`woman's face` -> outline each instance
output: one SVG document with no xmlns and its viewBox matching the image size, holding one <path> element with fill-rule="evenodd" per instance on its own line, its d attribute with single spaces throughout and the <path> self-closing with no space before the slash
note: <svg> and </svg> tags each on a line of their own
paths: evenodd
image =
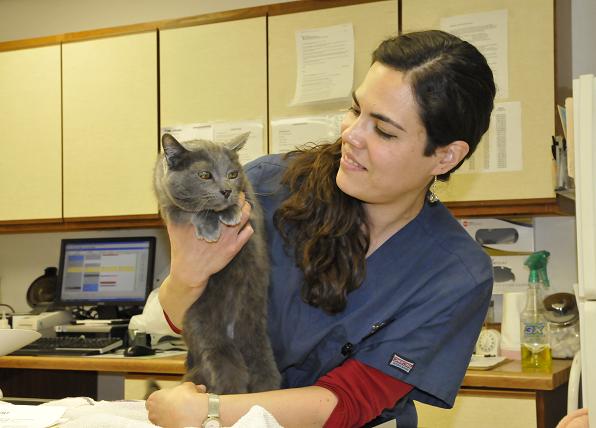
<svg viewBox="0 0 596 428">
<path fill-rule="evenodd" d="M 338 186 L 345 193 L 364 202 L 374 204 L 389 204 L 401 200 L 410 202 L 424 198 L 429 183 L 439 162 L 436 155 L 423 156 L 427 134 L 418 114 L 418 108 L 410 85 L 404 81 L 403 73 L 379 63 L 373 63 L 359 89 L 355 91 L 351 108 L 341 124 L 342 156 L 336 180 Z"/>
</svg>

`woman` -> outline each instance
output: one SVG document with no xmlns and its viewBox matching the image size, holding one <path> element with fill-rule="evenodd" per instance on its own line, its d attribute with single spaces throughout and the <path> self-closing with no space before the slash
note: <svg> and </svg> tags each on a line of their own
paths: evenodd
<svg viewBox="0 0 596 428">
<path fill-rule="evenodd" d="M 470 156 L 488 127 L 495 93 L 494 79 L 484 57 L 471 45 L 442 31 L 430 31 L 407 34 L 386 40 L 374 51 L 372 65 L 360 87 L 354 92 L 352 105 L 342 124 L 340 139 L 335 143 L 302 150 L 287 157 L 271 155 L 252 162 L 246 169 L 265 212 L 272 268 L 269 311 L 269 331 L 276 360 L 283 377 L 283 390 L 220 397 L 221 426 L 230 426 L 255 403 L 267 409 L 285 427 L 373 425 L 394 418 L 400 427 L 416 427 L 417 419 L 413 399 L 442 407 L 452 407 L 490 301 L 492 286 L 491 261 L 436 198 L 431 185 L 438 179 L 444 180 Z M 160 290 L 159 300 L 172 325 L 181 325 L 185 310 L 200 296 L 210 275 L 226 265 L 253 233 L 246 222 L 251 208 L 244 204 L 242 226 L 228 228 L 219 242 L 210 244 L 194 239 L 191 228 L 168 226 L 172 248 L 171 273 Z M 168 426 L 198 426 L 207 419 L 208 399 L 203 387 L 187 384 L 152 394 L 147 403 L 152 422 Z"/>
</svg>

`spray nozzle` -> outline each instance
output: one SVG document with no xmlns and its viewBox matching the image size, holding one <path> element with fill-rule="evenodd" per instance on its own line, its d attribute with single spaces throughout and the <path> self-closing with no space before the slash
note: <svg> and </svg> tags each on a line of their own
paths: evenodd
<svg viewBox="0 0 596 428">
<path fill-rule="evenodd" d="M 542 250 L 533 253 L 526 259 L 524 263 L 530 270 L 529 283 L 536 283 L 541 282 L 546 288 L 550 285 L 547 273 L 547 266 L 548 258 L 550 255 L 549 251 Z"/>
</svg>

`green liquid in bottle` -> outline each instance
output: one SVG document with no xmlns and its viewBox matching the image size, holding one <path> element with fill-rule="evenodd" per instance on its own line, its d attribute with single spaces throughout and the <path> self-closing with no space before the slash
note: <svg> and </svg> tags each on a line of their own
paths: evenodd
<svg viewBox="0 0 596 428">
<path fill-rule="evenodd" d="M 522 369 L 534 369 L 538 371 L 550 371 L 552 366 L 552 359 L 550 346 L 540 346 L 539 348 L 535 348 L 522 344 L 521 348 L 522 360 L 521 358 L 522 365 Z"/>
</svg>

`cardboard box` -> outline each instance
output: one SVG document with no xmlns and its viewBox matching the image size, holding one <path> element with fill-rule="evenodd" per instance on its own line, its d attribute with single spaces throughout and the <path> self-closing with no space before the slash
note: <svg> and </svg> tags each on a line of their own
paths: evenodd
<svg viewBox="0 0 596 428">
<path fill-rule="evenodd" d="M 460 223 L 469 234 L 480 244 L 485 247 L 510 252 L 525 252 L 530 253 L 534 251 L 534 229 L 532 223 L 516 222 L 491 218 L 472 219 L 459 219 Z"/>
</svg>

